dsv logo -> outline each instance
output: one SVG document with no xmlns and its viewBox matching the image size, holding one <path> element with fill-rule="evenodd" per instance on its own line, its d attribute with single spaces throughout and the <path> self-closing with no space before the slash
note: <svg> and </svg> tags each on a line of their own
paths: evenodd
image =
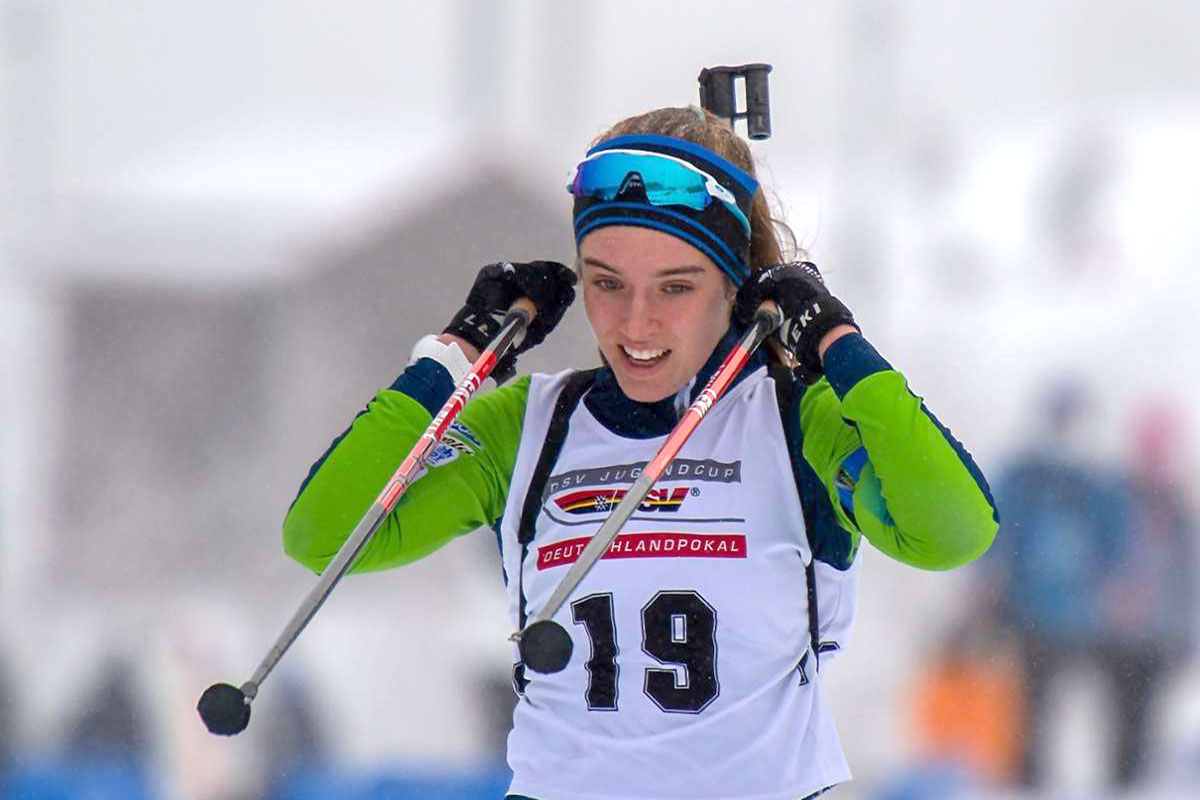
<svg viewBox="0 0 1200 800">
<path fill-rule="evenodd" d="M 554 503 L 560 510 L 573 515 L 580 515 L 610 511 L 618 505 L 626 494 L 626 489 L 613 488 L 609 489 L 588 489 L 570 492 L 554 499 Z M 700 493 L 697 488 L 684 486 L 652 488 L 643 501 L 639 504 L 638 509 L 644 512 L 677 512 L 688 495 Z"/>
</svg>

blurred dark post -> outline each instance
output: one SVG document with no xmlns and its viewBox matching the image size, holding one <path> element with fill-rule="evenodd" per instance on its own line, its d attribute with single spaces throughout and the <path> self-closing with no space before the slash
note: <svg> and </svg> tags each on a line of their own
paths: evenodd
<svg viewBox="0 0 1200 800">
<path fill-rule="evenodd" d="M 295 788 L 330 772 L 332 762 L 309 680 L 295 671 L 285 669 L 276 679 L 270 706 L 270 713 L 264 721 L 269 730 L 262 757 L 267 784 L 262 800 L 286 800 Z"/>
<path fill-rule="evenodd" d="M 68 756 L 75 759 L 112 759 L 143 767 L 149 741 L 145 716 L 135 683 L 133 665 L 127 658 L 109 658 L 98 672 L 90 690 L 79 704 L 79 713 L 66 739 L 65 749 Z"/>
<path fill-rule="evenodd" d="M 16 715 L 14 705 L 14 694 L 5 653 L 0 652 L 0 786 L 4 785 L 4 776 L 8 770 L 16 753 Z"/>
</svg>

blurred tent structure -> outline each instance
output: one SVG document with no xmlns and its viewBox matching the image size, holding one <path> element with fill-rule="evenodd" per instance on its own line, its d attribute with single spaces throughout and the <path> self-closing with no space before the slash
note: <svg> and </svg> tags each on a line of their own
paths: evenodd
<svg viewBox="0 0 1200 800">
<path fill-rule="evenodd" d="M 55 484 L 76 487 L 58 507 L 53 527 L 62 532 L 54 553 L 53 579 L 109 597 L 169 590 L 182 574 L 255 578 L 277 560 L 272 536 L 310 464 L 358 411 L 406 365 L 410 343 L 444 322 L 442 310 L 458 302 L 479 268 L 495 253 L 568 255 L 570 244 L 557 213 L 503 169 L 477 170 L 465 186 L 422 186 L 422 207 L 380 221 L 360 241 L 321 252 L 293 276 L 231 289 L 80 278 L 64 286 L 66 325 L 64 393 L 85 400 L 63 421 L 66 442 L 51 478 Z M 106 558 L 132 530 L 140 532 L 136 556 L 116 562 Z M 544 358 L 567 364 L 569 354 L 551 343 Z M 245 557 L 251 540 L 269 546 L 252 558 Z M 281 476 L 292 474 L 295 485 L 279 484 Z"/>
</svg>

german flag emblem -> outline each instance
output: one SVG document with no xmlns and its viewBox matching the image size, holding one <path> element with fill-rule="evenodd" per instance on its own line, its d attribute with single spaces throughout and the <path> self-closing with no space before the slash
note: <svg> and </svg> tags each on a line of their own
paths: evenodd
<svg viewBox="0 0 1200 800">
<path fill-rule="evenodd" d="M 627 491 L 626 489 L 587 489 L 564 494 L 553 501 L 561 511 L 574 515 L 592 514 L 611 511 L 620 503 Z M 680 508 L 690 491 L 689 486 L 672 488 L 653 488 L 639 506 L 639 510 L 645 512 L 655 511 L 674 512 Z"/>
</svg>

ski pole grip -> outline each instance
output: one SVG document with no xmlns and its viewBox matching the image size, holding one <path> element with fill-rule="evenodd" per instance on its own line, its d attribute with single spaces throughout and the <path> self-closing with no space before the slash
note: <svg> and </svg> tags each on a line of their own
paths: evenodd
<svg viewBox="0 0 1200 800">
<path fill-rule="evenodd" d="M 767 299 L 762 302 L 756 310 L 754 318 L 755 324 L 763 328 L 763 336 L 768 335 L 781 325 L 783 320 L 783 315 L 777 304 L 773 300 Z"/>
<path fill-rule="evenodd" d="M 515 315 L 521 318 L 525 326 L 528 326 L 536 316 L 537 312 L 536 307 L 530 298 L 522 297 L 516 300 L 510 307 L 508 311 L 509 316 Z"/>
</svg>

